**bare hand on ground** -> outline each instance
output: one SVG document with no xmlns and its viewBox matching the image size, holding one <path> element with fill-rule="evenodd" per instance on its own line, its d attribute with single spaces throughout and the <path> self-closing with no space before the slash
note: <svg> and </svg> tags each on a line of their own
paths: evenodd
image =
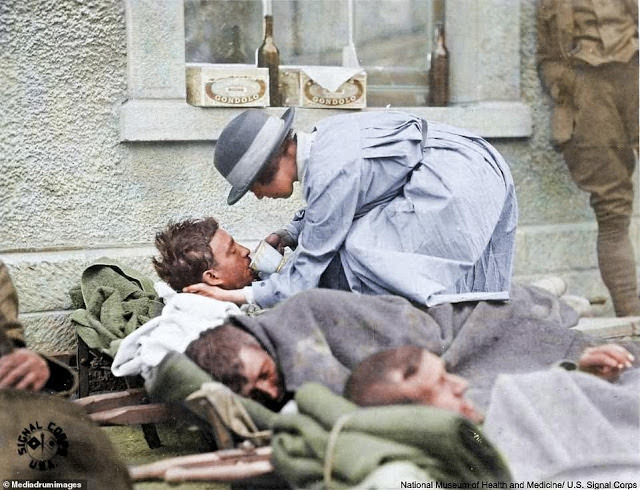
<svg viewBox="0 0 640 490">
<path fill-rule="evenodd" d="M 605 344 L 600 346 L 592 347 L 586 349 L 578 361 L 578 367 L 581 371 L 585 371 L 610 381 L 617 379 L 620 374 L 626 369 L 631 367 L 632 363 L 635 359 L 633 355 L 622 346 L 615 344 Z"/>
</svg>

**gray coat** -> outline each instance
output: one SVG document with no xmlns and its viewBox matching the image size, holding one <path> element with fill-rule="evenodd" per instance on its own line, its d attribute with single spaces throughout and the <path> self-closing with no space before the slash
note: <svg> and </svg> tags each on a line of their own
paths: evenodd
<svg viewBox="0 0 640 490">
<path fill-rule="evenodd" d="M 498 152 L 483 139 L 458 128 L 425 121 L 409 114 L 389 111 L 342 115 L 324 119 L 317 125 L 302 179 L 302 191 L 307 207 L 287 229 L 299 245 L 281 272 L 253 285 L 254 300 L 262 307 L 268 307 L 298 292 L 318 286 L 319 279 L 333 258 L 338 255 L 351 290 L 367 294 L 397 294 L 419 304 L 432 306 L 438 303 L 508 298 L 514 253 L 517 208 L 513 181 L 508 167 Z"/>
</svg>

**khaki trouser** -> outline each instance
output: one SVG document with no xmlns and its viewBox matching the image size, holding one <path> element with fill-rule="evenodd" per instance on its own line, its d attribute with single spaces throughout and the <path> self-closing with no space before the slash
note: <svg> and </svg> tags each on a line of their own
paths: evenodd
<svg viewBox="0 0 640 490">
<path fill-rule="evenodd" d="M 637 56 L 628 63 L 612 63 L 597 67 L 580 64 L 575 65 L 575 83 L 572 96 L 573 114 L 573 132 L 571 138 L 563 147 L 564 157 L 573 178 L 580 188 L 590 193 L 590 202 L 595 213 L 598 225 L 598 261 L 603 280 L 610 292 L 617 316 L 640 315 L 640 303 L 637 290 L 636 267 L 633 248 L 629 235 L 629 229 L 633 203 L 633 189 L 632 176 L 636 163 L 635 151 L 638 147 L 638 61 Z"/>
</svg>

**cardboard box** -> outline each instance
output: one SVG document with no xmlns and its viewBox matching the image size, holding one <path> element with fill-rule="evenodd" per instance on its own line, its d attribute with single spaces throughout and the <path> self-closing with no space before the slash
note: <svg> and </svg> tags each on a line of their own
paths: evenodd
<svg viewBox="0 0 640 490">
<path fill-rule="evenodd" d="M 280 66 L 280 86 L 283 96 L 283 105 L 312 108 L 359 109 L 366 107 L 366 73 L 362 70 L 346 69 L 342 67 L 315 67 L 293 66 Z M 322 84 L 314 78 L 314 74 L 322 72 Z M 331 89 L 326 87 L 331 85 L 326 81 L 333 78 Z"/>
<path fill-rule="evenodd" d="M 203 107 L 264 107 L 269 106 L 268 73 L 268 68 L 259 68 L 253 65 L 235 64 L 186 63 L 186 80 L 187 102 L 192 105 Z"/>
</svg>

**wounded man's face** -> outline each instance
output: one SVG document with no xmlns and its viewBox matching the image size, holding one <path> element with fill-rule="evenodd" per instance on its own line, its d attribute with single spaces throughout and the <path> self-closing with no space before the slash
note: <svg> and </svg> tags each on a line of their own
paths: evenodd
<svg viewBox="0 0 640 490">
<path fill-rule="evenodd" d="M 476 409 L 472 402 L 466 398 L 466 391 L 468 387 L 468 383 L 464 378 L 447 372 L 443 360 L 424 349 L 418 368 L 415 373 L 408 377 L 401 377 L 398 373 L 398 378 L 394 389 L 401 391 L 405 399 L 415 402 L 455 412 L 477 423 L 483 421 L 483 416 Z"/>
<path fill-rule="evenodd" d="M 211 285 L 218 286 L 224 289 L 240 289 L 251 284 L 254 279 L 254 273 L 249 266 L 251 260 L 249 256 L 249 249 L 237 243 L 229 233 L 222 229 L 218 229 L 213 236 L 209 245 L 210 249 L 215 261 L 215 265 L 210 270 L 205 272 L 203 276 L 203 280 Z"/>
<path fill-rule="evenodd" d="M 252 346 L 242 346 L 238 354 L 243 366 L 243 374 L 247 382 L 243 385 L 239 394 L 247 398 L 255 400 L 273 410 L 279 410 L 283 404 L 285 391 L 281 376 L 273 359 L 264 349 Z"/>
</svg>

